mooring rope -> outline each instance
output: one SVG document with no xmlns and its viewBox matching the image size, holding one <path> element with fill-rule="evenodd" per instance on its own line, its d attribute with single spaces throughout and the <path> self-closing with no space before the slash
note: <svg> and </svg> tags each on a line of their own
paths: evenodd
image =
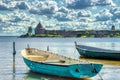
<svg viewBox="0 0 120 80">
<path fill-rule="evenodd" d="M 97 70 L 91 62 L 92 67 L 94 72 L 98 73 L 99 76 L 101 80 L 103 80 L 102 76 L 101 76 Z"/>
<path fill-rule="evenodd" d="M 78 64 L 77 63 L 78 67 L 77 71 L 80 72 L 80 65 Z M 76 48 L 74 48 L 74 50 L 73 55 L 76 51 Z M 80 64 L 80 60 L 78 60 L 79 62 Z"/>
</svg>

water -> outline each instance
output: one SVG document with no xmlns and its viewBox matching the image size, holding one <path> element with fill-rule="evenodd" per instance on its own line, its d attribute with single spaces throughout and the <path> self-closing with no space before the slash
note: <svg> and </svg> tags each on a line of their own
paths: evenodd
<svg viewBox="0 0 120 80">
<path fill-rule="evenodd" d="M 79 44 L 89 45 L 95 47 L 106 48 L 104 49 L 119 50 L 120 48 L 120 38 L 26 38 L 8 37 L 0 37 L 0 73 L 0 80 L 77 80 L 75 79 L 71 79 L 54 76 L 39 74 L 34 73 L 30 71 L 28 67 L 24 64 L 21 54 L 20 55 L 21 50 L 27 47 L 27 44 L 31 45 L 29 46 L 31 47 L 40 49 L 45 50 L 47 49 L 47 46 L 49 46 L 50 51 L 53 52 L 69 57 L 75 58 L 78 59 L 79 57 L 79 55 L 75 48 L 74 44 L 74 40 L 75 41 Z M 120 61 L 108 60 L 91 59 L 81 58 L 82 59 L 83 59 L 90 62 L 95 62 L 105 64 L 100 72 L 101 77 L 102 75 L 103 80 L 120 80 L 120 75 L 119 77 L 120 71 Z M 13 50 L 13 46 L 12 44 L 14 40 L 16 43 L 16 53 L 17 51 L 16 58 L 16 65 L 15 72 L 14 74 L 13 67 L 13 54 L 12 56 Z M 100 80 L 100 79 L 99 75 L 96 76 L 89 79 L 84 79 L 87 80 Z M 81 80 L 80 78 L 79 80 Z"/>
</svg>

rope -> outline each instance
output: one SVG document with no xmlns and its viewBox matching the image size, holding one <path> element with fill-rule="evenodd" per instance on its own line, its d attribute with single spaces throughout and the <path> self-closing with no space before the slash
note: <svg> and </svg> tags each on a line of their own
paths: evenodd
<svg viewBox="0 0 120 80">
<path fill-rule="evenodd" d="M 78 64 L 77 63 L 78 67 L 77 72 L 80 72 L 80 65 Z M 73 54 L 76 52 L 76 48 L 75 47 Z M 80 64 L 80 59 L 79 62 Z"/>
<path fill-rule="evenodd" d="M 91 64 L 93 68 L 93 71 L 97 73 L 98 73 L 99 76 L 101 80 L 103 80 L 102 76 L 101 76 L 94 66 L 95 65 Z"/>
</svg>

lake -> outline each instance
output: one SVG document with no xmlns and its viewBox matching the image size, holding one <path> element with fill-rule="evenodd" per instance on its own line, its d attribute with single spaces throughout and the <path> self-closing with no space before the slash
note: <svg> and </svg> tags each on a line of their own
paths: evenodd
<svg viewBox="0 0 120 80">
<path fill-rule="evenodd" d="M 0 37 L 0 73 L 0 80 L 75 80 L 77 79 L 72 79 L 60 77 L 47 75 L 41 74 L 37 74 L 30 71 L 28 67 L 24 64 L 21 54 L 20 54 L 22 49 L 26 48 L 29 43 L 29 47 L 36 48 L 44 50 L 47 50 L 47 46 L 49 46 L 49 50 L 52 52 L 63 55 L 69 57 L 77 59 L 79 59 L 79 58 L 87 61 L 88 62 L 93 62 L 105 64 L 104 65 L 102 69 L 99 74 L 100 74 L 103 79 L 104 80 L 120 80 L 120 61 L 110 60 L 102 60 L 96 59 L 80 58 L 80 56 L 78 52 L 76 51 L 74 42 L 76 41 L 79 44 L 81 44 L 95 47 L 114 50 L 119 50 L 120 48 L 120 38 L 26 38 L 8 37 Z M 16 60 L 15 71 L 14 73 L 13 66 L 13 41 L 17 42 L 16 43 Z M 89 79 L 83 79 L 86 80 L 100 80 L 100 76 L 98 75 L 96 75 L 96 76 Z M 80 78 L 79 80 L 81 80 Z"/>
</svg>

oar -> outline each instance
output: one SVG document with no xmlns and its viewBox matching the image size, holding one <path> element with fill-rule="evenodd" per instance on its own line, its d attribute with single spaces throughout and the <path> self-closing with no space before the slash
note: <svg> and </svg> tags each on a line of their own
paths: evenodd
<svg viewBox="0 0 120 80">
<path fill-rule="evenodd" d="M 46 63 L 65 63 L 65 60 L 50 60 L 48 61 L 43 61 Z"/>
</svg>

